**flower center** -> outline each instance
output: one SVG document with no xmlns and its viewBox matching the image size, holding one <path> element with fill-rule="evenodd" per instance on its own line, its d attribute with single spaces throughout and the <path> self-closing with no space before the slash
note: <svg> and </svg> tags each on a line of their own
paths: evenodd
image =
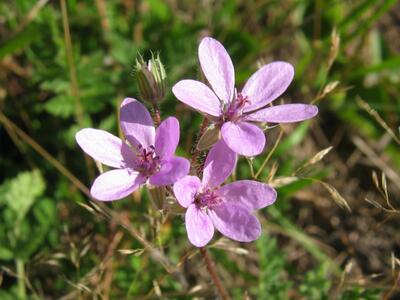
<svg viewBox="0 0 400 300">
<path fill-rule="evenodd" d="M 147 176 L 149 176 L 153 174 L 160 169 L 160 157 L 155 154 L 155 150 L 154 146 L 150 146 L 149 149 L 145 149 L 140 144 L 137 148 L 137 158 L 136 162 L 135 169 L 141 173 Z"/>
<path fill-rule="evenodd" d="M 206 191 L 199 193 L 195 196 L 195 202 L 196 204 L 199 208 L 204 209 L 210 208 L 214 206 L 217 206 L 223 202 L 223 199 L 218 196 L 215 192 L 209 189 L 206 190 Z"/>
<path fill-rule="evenodd" d="M 242 94 L 243 93 L 238 93 L 237 96 L 231 103 L 228 107 L 224 114 L 224 121 L 230 121 L 234 122 L 240 120 L 241 117 L 243 112 L 243 108 L 249 103 L 248 97 Z"/>
</svg>

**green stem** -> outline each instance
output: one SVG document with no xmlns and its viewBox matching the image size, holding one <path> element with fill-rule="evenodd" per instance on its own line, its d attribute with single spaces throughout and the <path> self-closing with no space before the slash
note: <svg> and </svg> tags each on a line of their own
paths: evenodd
<svg viewBox="0 0 400 300">
<path fill-rule="evenodd" d="M 21 300 L 26 299 L 25 277 L 25 268 L 24 263 L 21 259 L 17 259 L 16 261 L 16 265 L 18 281 L 18 291 L 19 299 Z"/>
</svg>

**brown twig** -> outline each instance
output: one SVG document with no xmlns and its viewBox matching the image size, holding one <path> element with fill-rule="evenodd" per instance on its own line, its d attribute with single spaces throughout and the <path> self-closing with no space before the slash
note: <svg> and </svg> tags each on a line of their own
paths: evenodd
<svg viewBox="0 0 400 300">
<path fill-rule="evenodd" d="M 213 265 L 213 263 L 210 257 L 206 248 L 202 247 L 199 250 L 201 254 L 206 265 L 207 269 L 210 274 L 213 281 L 216 287 L 221 298 L 221 299 L 226 300 L 230 299 L 227 293 L 222 285 L 220 280 L 219 279 L 215 269 Z"/>
</svg>

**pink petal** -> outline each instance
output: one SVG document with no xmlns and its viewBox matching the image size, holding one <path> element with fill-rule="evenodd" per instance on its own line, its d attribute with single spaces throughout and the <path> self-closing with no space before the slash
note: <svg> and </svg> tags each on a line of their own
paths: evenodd
<svg viewBox="0 0 400 300">
<path fill-rule="evenodd" d="M 90 192 L 93 197 L 98 200 L 103 201 L 109 201 L 121 199 L 127 196 L 137 189 L 140 185 L 144 183 L 146 179 L 140 174 L 138 172 L 127 169 L 116 169 L 114 170 L 108 171 L 98 176 L 95 180 L 91 188 Z"/>
<path fill-rule="evenodd" d="M 222 113 L 221 108 L 221 104 L 219 100 L 211 89 L 203 83 L 199 81 L 191 80 L 181 80 L 173 86 L 172 90 L 177 99 L 184 103 L 201 112 L 208 114 L 212 116 L 219 117 Z"/>
<path fill-rule="evenodd" d="M 120 110 L 120 124 L 126 138 L 131 144 L 133 146 L 137 147 L 139 144 L 146 148 L 150 146 L 154 146 L 155 133 L 155 129 L 150 114 L 144 105 L 135 99 L 131 98 L 125 98 L 121 105 Z"/>
<path fill-rule="evenodd" d="M 135 155 L 134 153 L 127 144 L 117 137 L 105 131 L 91 128 L 85 128 L 76 133 L 75 137 L 77 142 L 84 152 L 91 156 L 94 159 L 106 165 L 117 168 L 123 167 L 126 165 L 132 165 Z"/>
<path fill-rule="evenodd" d="M 243 206 L 228 202 L 212 208 L 208 212 L 210 217 L 215 227 L 219 232 L 228 237 L 234 240 L 241 242 L 248 242 L 256 240 L 260 236 L 261 232 L 261 226 L 257 218 L 253 215 Z"/>
<path fill-rule="evenodd" d="M 277 61 L 263 66 L 248 79 L 242 91 L 243 95 L 247 96 L 250 103 L 244 110 L 246 112 L 258 109 L 263 107 L 277 98 L 285 91 L 292 81 L 294 74 L 294 69 L 289 63 Z"/>
<path fill-rule="evenodd" d="M 204 187 L 214 187 L 219 185 L 225 181 L 227 177 L 229 177 L 235 167 L 237 159 L 237 155 L 227 146 L 223 140 L 220 140 L 212 147 L 207 156 L 204 166 L 202 182 Z"/>
<path fill-rule="evenodd" d="M 185 176 L 174 184 L 173 188 L 174 194 L 176 198 L 180 205 L 186 208 L 192 203 L 194 202 L 194 197 L 201 187 L 201 182 L 199 178 L 195 176 Z"/>
<path fill-rule="evenodd" d="M 265 108 L 255 112 L 251 113 L 247 116 L 247 120 L 263 122 L 280 123 L 288 123 L 297 122 L 309 119 L 317 115 L 318 114 L 318 110 L 317 106 L 312 105 L 300 104 L 287 104 L 283 105 L 279 105 Z"/>
<path fill-rule="evenodd" d="M 188 208 L 185 215 L 185 220 L 186 228 L 189 240 L 194 246 L 198 247 L 202 247 L 206 245 L 212 238 L 214 233 L 214 227 L 210 218 L 201 210 L 197 208 L 195 204 L 191 204 Z"/>
<path fill-rule="evenodd" d="M 274 203 L 277 196 L 277 192 L 270 186 L 266 184 L 260 182 L 249 180 L 241 180 L 226 185 L 222 187 L 218 190 L 218 195 L 222 197 L 227 201 L 240 204 L 245 206 L 249 210 L 254 210 L 263 208 Z"/>
<path fill-rule="evenodd" d="M 228 146 L 235 152 L 241 155 L 248 156 L 254 156 L 259 154 L 263 151 L 265 144 L 265 136 L 262 130 L 255 125 L 245 122 L 234 123 L 232 122 L 226 122 L 222 127 L 221 132 L 223 139 Z"/>
<path fill-rule="evenodd" d="M 149 178 L 149 183 L 156 186 L 163 186 L 175 183 L 178 180 L 185 176 L 189 173 L 190 164 L 188 160 L 184 158 L 178 157 L 172 157 L 167 160 L 162 162 L 160 171 L 156 173 Z"/>
<path fill-rule="evenodd" d="M 230 103 L 233 96 L 235 79 L 234 68 L 230 56 L 220 42 L 210 37 L 206 37 L 200 42 L 198 53 L 202 71 L 213 89 L 219 98 L 225 103 Z"/>
<path fill-rule="evenodd" d="M 160 124 L 156 131 L 155 142 L 155 150 L 156 154 L 162 158 L 169 158 L 174 154 L 178 144 L 180 135 L 179 122 L 175 117 L 169 117 Z"/>
</svg>

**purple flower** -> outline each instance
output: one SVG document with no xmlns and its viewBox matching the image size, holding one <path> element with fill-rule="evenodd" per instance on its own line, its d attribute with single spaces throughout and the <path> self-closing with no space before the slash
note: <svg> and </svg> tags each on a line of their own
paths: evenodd
<svg viewBox="0 0 400 300">
<path fill-rule="evenodd" d="M 187 208 L 185 216 L 185 222 L 189 240 L 195 247 L 203 247 L 212 239 L 214 231 L 214 227 L 222 234 L 234 240 L 242 242 L 249 242 L 257 239 L 261 233 L 261 226 L 258 220 L 251 212 L 272 204 L 275 200 L 277 195 L 275 190 L 267 184 L 249 180 L 244 180 L 233 182 L 221 187 L 220 186 L 231 173 L 235 167 L 237 155 L 231 150 L 228 147 L 222 139 L 213 146 L 206 158 L 202 181 L 197 176 L 187 176 L 174 183 L 173 190 L 176 197 L 181 206 Z"/>
<path fill-rule="evenodd" d="M 205 37 L 199 45 L 199 58 L 202 70 L 213 90 L 201 82 L 193 80 L 183 80 L 174 85 L 173 92 L 178 99 L 184 103 L 203 113 L 221 128 L 221 135 L 226 144 L 236 153 L 247 156 L 253 156 L 261 153 L 265 145 L 265 137 L 263 131 L 251 122 L 288 123 L 302 121 L 314 117 L 318 112 L 318 108 L 312 105 L 298 104 L 288 104 L 269 107 L 264 107 L 280 96 L 288 87 L 294 76 L 294 69 L 289 63 L 277 61 L 263 66 L 249 78 L 241 92 L 237 93 L 234 86 L 235 78 L 233 65 L 230 57 L 221 43 L 211 37 Z"/>
<path fill-rule="evenodd" d="M 77 143 L 86 153 L 96 160 L 115 169 L 104 173 L 98 176 L 91 187 L 91 195 L 95 198 L 102 201 L 110 201 L 123 198 L 130 194 L 146 182 L 155 186 L 163 186 L 171 184 L 188 174 L 190 165 L 188 160 L 173 156 L 179 141 L 179 123 L 176 118 L 170 117 L 165 120 L 155 129 L 150 115 L 144 105 L 132 98 L 126 98 L 120 106 L 120 125 L 127 141 L 123 141 L 117 137 L 103 130 L 88 128 L 80 130 L 76 135 Z"/>
</svg>

